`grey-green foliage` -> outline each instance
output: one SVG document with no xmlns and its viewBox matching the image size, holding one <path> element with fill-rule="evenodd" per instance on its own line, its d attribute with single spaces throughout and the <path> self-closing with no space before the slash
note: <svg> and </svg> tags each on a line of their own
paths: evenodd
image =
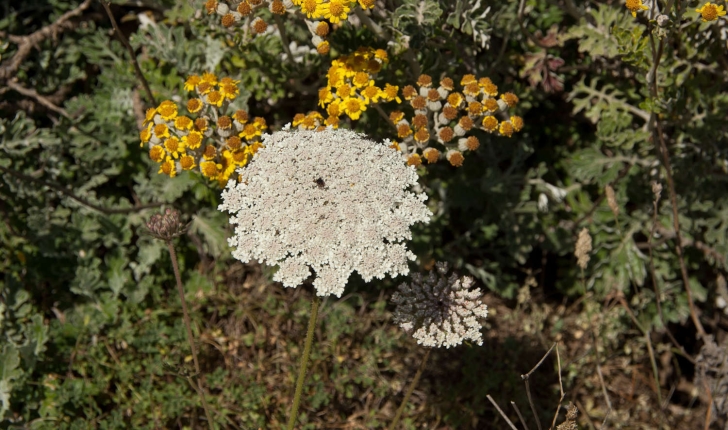
<svg viewBox="0 0 728 430">
<path fill-rule="evenodd" d="M 403 28 L 409 25 L 413 25 L 425 27 L 434 25 L 443 12 L 437 0 L 406 0 L 392 13 L 392 23 L 395 28 Z"/>
<path fill-rule="evenodd" d="M 457 0 L 454 9 L 448 14 L 446 22 L 464 33 L 472 36 L 474 43 L 482 48 L 488 48 L 492 30 L 491 22 L 493 18 L 488 16 L 491 11 L 491 6 L 487 6 L 483 4 L 483 0 Z M 447 6 L 450 2 L 446 2 Z"/>
<path fill-rule="evenodd" d="M 621 31 L 632 31 L 638 27 L 632 17 L 621 8 L 599 3 L 589 11 L 592 20 L 582 17 L 578 25 L 570 27 L 561 38 L 563 42 L 572 39 L 577 39 L 579 46 L 578 51 L 588 53 L 592 58 L 597 57 L 615 58 L 620 54 L 620 46 L 619 41 L 612 31 L 617 27 Z"/>
</svg>

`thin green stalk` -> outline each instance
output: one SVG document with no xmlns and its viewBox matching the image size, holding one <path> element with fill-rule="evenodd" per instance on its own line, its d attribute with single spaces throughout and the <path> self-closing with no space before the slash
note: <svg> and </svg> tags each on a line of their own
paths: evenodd
<svg viewBox="0 0 728 430">
<path fill-rule="evenodd" d="M 303 356 L 302 356 L 297 379 L 294 397 L 293 405 L 287 426 L 287 430 L 293 430 L 297 417 L 304 382 L 306 374 L 307 365 L 309 360 L 315 329 L 320 299 L 318 296 L 314 295 L 311 302 L 311 312 L 309 320 L 308 328 L 304 346 Z"/>
<path fill-rule="evenodd" d="M 197 356 L 197 353 L 191 328 L 190 320 L 185 298 L 184 291 L 179 270 L 176 253 L 171 239 L 166 241 L 172 263 L 178 291 L 182 304 L 184 321 L 185 323 L 188 340 L 191 350 L 195 367 L 196 374 L 194 378 L 197 385 L 196 389 L 201 399 L 210 430 L 214 430 L 214 423 L 205 397 L 205 393 L 199 376 L 201 372 Z"/>
<path fill-rule="evenodd" d="M 394 419 L 390 425 L 388 429 L 393 430 L 395 429 L 414 389 L 418 382 L 425 367 L 431 352 L 433 348 L 427 348 L 427 351 L 418 369 L 416 374 L 409 387 L 398 410 Z"/>
</svg>

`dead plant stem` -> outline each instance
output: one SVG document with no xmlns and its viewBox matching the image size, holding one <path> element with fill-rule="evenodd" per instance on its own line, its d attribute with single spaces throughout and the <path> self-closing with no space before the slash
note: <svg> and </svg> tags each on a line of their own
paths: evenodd
<svg viewBox="0 0 728 430">
<path fill-rule="evenodd" d="M 682 243 L 682 236 L 680 230 L 678 202 L 672 172 L 669 152 L 665 140 L 661 124 L 655 112 L 651 112 L 649 122 L 649 127 L 653 136 L 653 142 L 658 149 L 665 172 L 673 215 L 673 225 L 676 235 L 675 248 L 681 269 L 681 273 L 688 301 L 691 318 L 696 328 L 699 338 L 704 337 L 706 333 L 700 321 L 695 308 L 686 265 L 684 259 Z M 658 69 L 664 49 L 666 38 L 661 38 L 656 49 L 654 37 L 650 29 L 650 35 L 649 39 L 653 55 L 653 63 L 648 75 L 648 81 L 653 99 L 658 100 Z M 668 14 L 674 1 L 668 0 L 665 10 Z"/>
<path fill-rule="evenodd" d="M 198 359 L 197 352 L 191 328 L 191 324 L 180 274 L 178 264 L 176 253 L 173 244 L 171 240 L 167 240 L 166 242 L 172 263 L 178 291 L 182 305 L 183 313 L 183 317 L 186 329 L 188 340 L 191 350 L 196 373 L 193 377 L 196 381 L 198 395 L 200 396 L 210 429 L 214 430 L 214 423 L 205 396 L 205 392 L 200 379 L 201 372 Z M 190 379 L 190 384 L 194 386 L 193 381 Z"/>
<path fill-rule="evenodd" d="M 138 79 L 144 88 L 149 100 L 153 105 L 157 104 L 154 96 L 147 81 L 144 76 L 136 58 L 136 55 L 132 47 L 127 39 L 121 31 L 116 21 L 110 8 L 110 4 L 104 0 L 99 0 L 106 12 L 110 20 L 118 39 L 119 39 L 129 53 L 130 59 Z"/>
</svg>

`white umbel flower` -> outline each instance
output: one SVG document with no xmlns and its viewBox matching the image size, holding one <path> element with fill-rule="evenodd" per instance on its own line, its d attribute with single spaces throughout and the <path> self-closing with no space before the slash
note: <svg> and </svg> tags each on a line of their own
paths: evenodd
<svg viewBox="0 0 728 430">
<path fill-rule="evenodd" d="M 217 209 L 231 213 L 230 223 L 235 225 L 235 234 L 229 240 L 234 257 L 244 262 L 252 260 L 280 267 L 273 279 L 288 287 L 299 286 L 314 270 L 316 277 L 313 283 L 319 296 L 333 294 L 340 298 L 351 272 L 356 270 L 365 281 L 383 277 L 388 273 L 393 276 L 408 273 L 407 261 L 415 258 L 414 254 L 407 250 L 404 241 L 411 238 L 410 226 L 416 222 L 428 222 L 431 214 L 424 203 L 427 195 L 407 190 L 417 183 L 418 176 L 414 168 L 402 163 L 399 152 L 389 148 L 390 142 L 376 143 L 361 134 L 342 129 L 317 131 L 295 130 L 263 135 L 263 145 L 246 169 L 240 169 L 241 182 L 230 181 L 222 194 L 223 203 Z"/>
<path fill-rule="evenodd" d="M 436 271 L 430 271 L 429 276 L 425 278 L 420 273 L 412 275 L 412 284 L 402 283 L 391 299 L 397 306 L 394 316 L 394 321 L 407 332 L 413 331 L 412 335 L 420 345 L 431 347 L 455 347 L 467 339 L 482 346 L 481 324 L 479 320 L 486 318 L 488 313 L 487 306 L 480 301 L 481 293 L 480 289 L 469 290 L 475 281 L 470 277 L 459 277 L 455 274 L 447 277 L 448 267 L 447 263 L 437 263 Z"/>
</svg>

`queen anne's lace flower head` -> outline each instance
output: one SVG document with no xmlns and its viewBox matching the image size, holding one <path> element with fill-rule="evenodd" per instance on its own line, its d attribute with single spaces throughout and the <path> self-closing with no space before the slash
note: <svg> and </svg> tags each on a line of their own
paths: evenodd
<svg viewBox="0 0 728 430">
<path fill-rule="evenodd" d="M 218 209 L 232 213 L 230 221 L 235 226 L 235 234 L 229 241 L 235 258 L 245 262 L 255 259 L 262 263 L 280 266 L 274 278 L 288 288 L 300 285 L 314 270 L 316 277 L 313 283 L 318 295 L 341 295 L 351 272 L 355 270 L 367 281 L 389 275 L 408 274 L 407 260 L 416 258 L 402 242 L 411 238 L 410 225 L 419 221 L 428 222 L 431 214 L 424 203 L 427 195 L 413 193 L 407 189 L 416 184 L 418 176 L 414 169 L 403 164 L 398 153 L 388 147 L 390 143 L 378 144 L 355 132 L 328 128 L 321 131 L 292 130 L 287 126 L 283 131 L 264 136 L 263 147 L 246 169 L 239 170 L 241 182 L 230 181 L 222 196 L 223 202 Z"/>
<path fill-rule="evenodd" d="M 448 263 L 437 263 L 435 271 L 430 271 L 429 276 L 425 277 L 418 273 L 413 275 L 411 284 L 403 283 L 393 295 L 392 300 L 397 306 L 394 316 L 394 321 L 407 332 L 411 332 L 419 344 L 429 347 L 447 347 L 456 346 L 468 339 L 482 346 L 481 325 L 479 320 L 487 317 L 487 306 L 480 302 L 481 292 L 478 288 L 469 290 L 475 281 L 470 277 L 458 277 L 455 273 L 448 277 Z"/>
</svg>

